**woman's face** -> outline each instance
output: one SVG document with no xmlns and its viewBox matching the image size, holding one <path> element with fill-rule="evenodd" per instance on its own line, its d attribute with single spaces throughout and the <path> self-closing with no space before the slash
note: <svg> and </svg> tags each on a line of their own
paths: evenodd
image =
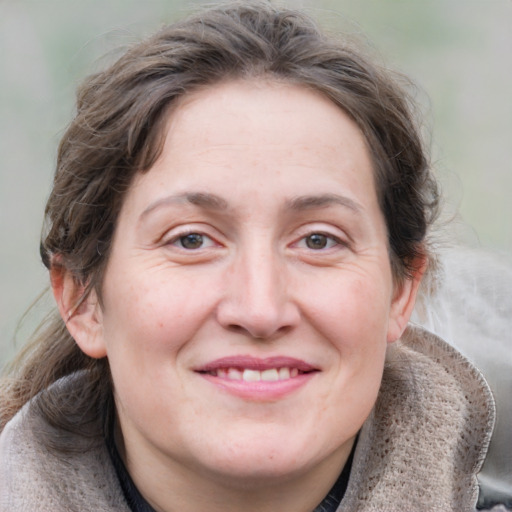
<svg viewBox="0 0 512 512">
<path fill-rule="evenodd" d="M 359 129 L 344 112 L 318 94 L 297 86 L 266 82 L 250 83 L 240 81 L 223 84 L 189 95 L 170 116 L 162 155 L 149 172 L 137 176 L 122 207 L 103 286 L 103 306 L 90 315 L 97 332 L 78 339 L 83 349 L 95 356 L 108 356 L 115 389 L 115 400 L 129 467 L 141 462 L 149 468 L 159 466 L 236 482 L 298 475 L 322 468 L 341 468 L 356 436 L 376 400 L 382 374 L 387 343 L 399 337 L 407 321 L 414 286 L 409 282 L 399 290 L 394 287 L 388 254 L 386 227 L 377 199 L 369 153 Z"/>
</svg>

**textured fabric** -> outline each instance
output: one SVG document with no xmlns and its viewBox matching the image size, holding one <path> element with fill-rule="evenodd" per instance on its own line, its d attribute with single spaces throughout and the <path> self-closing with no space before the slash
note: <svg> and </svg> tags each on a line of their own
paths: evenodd
<svg viewBox="0 0 512 512">
<path fill-rule="evenodd" d="M 477 473 L 483 462 L 494 423 L 494 403 L 488 387 L 480 373 L 457 351 L 434 335 L 416 328 L 410 328 L 401 341 L 391 347 L 379 397 L 375 407 L 362 429 L 347 492 L 338 512 L 373 511 L 390 511 L 399 510 L 439 512 L 474 510 L 478 495 Z"/>
<path fill-rule="evenodd" d="M 448 342 L 473 361 L 486 378 L 496 400 L 497 418 L 492 440 L 479 479 L 481 486 L 479 501 L 483 508 L 490 508 L 495 503 L 506 503 L 512 510 L 512 297 L 512 254 L 501 256 L 477 249 L 455 247 L 443 250 L 439 256 L 441 266 L 435 293 L 422 296 L 415 311 L 416 321 Z"/>
<path fill-rule="evenodd" d="M 370 416 L 361 429 L 347 489 L 337 512 L 403 511 L 457 512 L 474 510 L 478 492 L 476 474 L 480 469 L 489 442 L 494 420 L 494 403 L 488 387 L 481 375 L 465 358 L 437 337 L 425 331 L 410 327 L 401 341 L 391 346 L 378 400 Z M 85 449 L 89 440 L 76 438 L 77 451 L 72 454 L 60 454 L 42 447 L 36 434 L 39 429 L 49 429 L 32 404 L 27 404 L 8 424 L 0 436 L 0 512 L 129 511 L 105 444 L 99 443 Z M 68 393 L 81 384 L 79 375 L 54 384 L 54 393 Z M 92 435 L 102 431 L 102 426 L 98 423 L 90 426 Z M 70 434 L 55 430 L 52 434 L 57 437 Z"/>
</svg>

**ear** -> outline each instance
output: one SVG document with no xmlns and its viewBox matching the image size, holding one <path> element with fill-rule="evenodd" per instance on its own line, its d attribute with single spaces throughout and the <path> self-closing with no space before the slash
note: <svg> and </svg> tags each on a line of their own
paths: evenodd
<svg viewBox="0 0 512 512">
<path fill-rule="evenodd" d="M 413 275 L 402 282 L 395 285 L 394 296 L 391 305 L 388 327 L 387 342 L 391 343 L 399 339 L 404 332 L 414 308 L 419 287 L 423 276 L 427 266 L 427 258 L 423 256 L 418 258 L 414 265 L 414 270 Z"/>
<path fill-rule="evenodd" d="M 50 273 L 51 286 L 61 316 L 64 321 L 69 332 L 84 353 L 93 358 L 101 358 L 106 356 L 106 350 L 103 338 L 102 319 L 102 311 L 95 291 L 93 290 L 84 298 L 85 285 L 79 284 L 73 275 L 64 266 L 57 264 L 51 266 Z"/>
</svg>

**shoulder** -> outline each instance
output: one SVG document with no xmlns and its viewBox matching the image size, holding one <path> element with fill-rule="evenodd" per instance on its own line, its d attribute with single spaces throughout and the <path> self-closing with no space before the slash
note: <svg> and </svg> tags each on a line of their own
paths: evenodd
<svg viewBox="0 0 512 512">
<path fill-rule="evenodd" d="M 105 445 L 103 442 L 91 443 L 85 437 L 63 431 L 49 424 L 41 413 L 37 397 L 23 407 L 5 427 L 0 436 L 0 511 L 5 512 L 46 510 L 54 512 L 76 510 L 128 511 Z M 52 392 L 59 394 L 72 392 L 75 387 L 80 385 L 80 375 L 75 375 L 61 380 L 52 386 Z M 68 438 L 66 444 L 77 449 L 64 451 L 52 446 L 52 441 L 59 441 L 64 437 Z M 91 436 L 95 434 L 100 425 L 90 424 Z"/>
</svg>

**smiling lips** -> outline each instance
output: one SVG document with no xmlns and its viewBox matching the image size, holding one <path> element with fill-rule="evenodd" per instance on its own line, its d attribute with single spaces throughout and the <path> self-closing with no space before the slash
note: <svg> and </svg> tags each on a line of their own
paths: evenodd
<svg viewBox="0 0 512 512">
<path fill-rule="evenodd" d="M 240 384 L 261 383 L 284 383 L 318 371 L 318 369 L 301 360 L 287 357 L 273 357 L 262 359 L 249 356 L 237 356 L 218 359 L 196 370 L 197 372 L 207 376 L 227 382 L 239 382 Z"/>
</svg>

